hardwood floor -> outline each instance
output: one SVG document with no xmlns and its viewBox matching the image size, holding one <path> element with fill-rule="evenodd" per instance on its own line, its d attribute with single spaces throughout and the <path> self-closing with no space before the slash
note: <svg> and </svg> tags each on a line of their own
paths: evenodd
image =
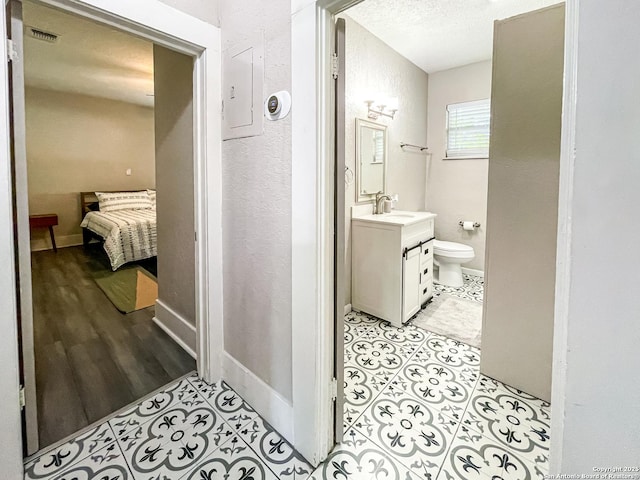
<svg viewBox="0 0 640 480">
<path fill-rule="evenodd" d="M 40 448 L 47 446 L 110 414 L 124 406 L 196 368 L 195 360 L 151 321 L 155 311 L 153 307 L 126 314 L 120 313 L 98 287 L 91 276 L 92 272 L 109 268 L 107 259 L 99 244 L 91 244 L 87 249 L 80 247 L 60 248 L 57 253 L 46 251 L 32 253 L 35 358 Z M 154 260 L 141 262 L 146 269 L 156 274 Z"/>
</svg>

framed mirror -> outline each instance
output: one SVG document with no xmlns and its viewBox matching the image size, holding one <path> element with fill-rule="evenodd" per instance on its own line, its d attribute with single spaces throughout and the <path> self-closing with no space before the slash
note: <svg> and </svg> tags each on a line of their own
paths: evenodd
<svg viewBox="0 0 640 480">
<path fill-rule="evenodd" d="M 367 120 L 356 119 L 356 202 L 364 202 L 375 198 L 376 193 L 386 189 L 386 176 L 388 155 L 387 142 L 387 127 Z"/>
</svg>

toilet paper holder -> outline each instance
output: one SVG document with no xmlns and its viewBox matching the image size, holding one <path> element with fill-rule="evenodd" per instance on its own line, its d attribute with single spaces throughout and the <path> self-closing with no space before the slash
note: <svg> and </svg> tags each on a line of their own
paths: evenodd
<svg viewBox="0 0 640 480">
<path fill-rule="evenodd" d="M 474 222 L 473 225 L 475 228 L 479 228 L 481 225 L 480 223 L 476 222 Z M 462 226 L 464 225 L 464 222 L 463 221 L 459 221 L 459 225 Z"/>
</svg>

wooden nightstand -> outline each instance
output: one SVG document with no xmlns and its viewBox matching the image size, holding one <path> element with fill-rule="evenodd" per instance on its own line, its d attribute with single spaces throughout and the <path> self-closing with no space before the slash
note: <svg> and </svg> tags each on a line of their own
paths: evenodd
<svg viewBox="0 0 640 480">
<path fill-rule="evenodd" d="M 31 228 L 43 228 L 47 227 L 49 231 L 54 252 L 58 253 L 53 230 L 53 226 L 58 225 L 58 219 L 57 214 L 40 214 L 38 215 L 29 215 L 29 223 Z"/>
</svg>

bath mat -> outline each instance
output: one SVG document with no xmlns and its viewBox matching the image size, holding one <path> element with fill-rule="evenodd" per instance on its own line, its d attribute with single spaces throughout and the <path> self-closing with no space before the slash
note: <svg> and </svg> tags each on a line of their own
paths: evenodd
<svg viewBox="0 0 640 480">
<path fill-rule="evenodd" d="M 105 271 L 94 273 L 94 279 L 99 287 L 105 294 L 118 310 L 124 313 L 130 313 L 154 305 L 158 295 L 158 287 L 156 278 L 146 270 L 138 265 L 133 267 L 122 268 L 114 272 L 110 271 Z"/>
<path fill-rule="evenodd" d="M 414 317 L 412 321 L 413 325 L 420 327 L 424 329 L 462 342 L 472 346 L 480 348 L 481 344 L 482 307 L 481 303 L 444 294 L 433 298 L 429 304 Z"/>
</svg>

